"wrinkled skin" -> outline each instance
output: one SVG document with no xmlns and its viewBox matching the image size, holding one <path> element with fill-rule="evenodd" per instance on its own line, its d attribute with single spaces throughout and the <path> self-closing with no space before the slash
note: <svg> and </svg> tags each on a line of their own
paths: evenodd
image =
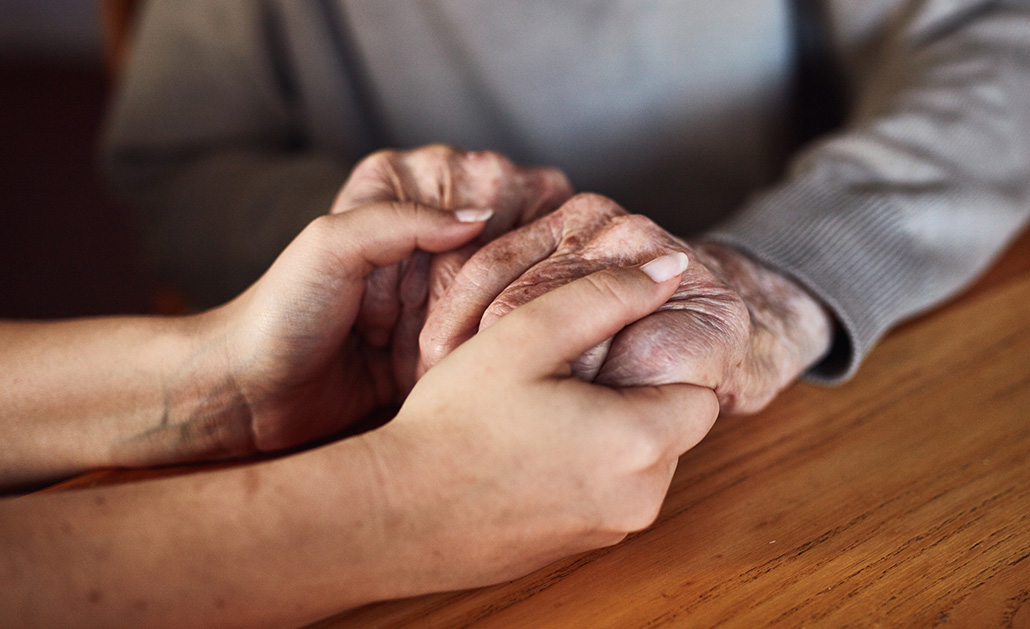
<svg viewBox="0 0 1030 629">
<path fill-rule="evenodd" d="M 523 304 L 574 279 L 607 267 L 638 265 L 666 252 L 686 252 L 690 263 L 674 296 L 657 312 L 623 329 L 619 334 L 582 355 L 572 369 L 581 378 L 615 386 L 654 385 L 677 382 L 695 384 L 716 390 L 723 413 L 757 412 L 829 348 L 832 321 L 822 306 L 791 281 L 729 248 L 712 243 L 688 243 L 669 234 L 644 216 L 632 215 L 602 196 L 585 194 L 574 197 L 559 210 L 498 239 L 478 251 L 459 272 L 449 290 L 430 313 L 421 337 L 423 361 L 418 368 L 422 373 L 464 341 Z"/>
<path fill-rule="evenodd" d="M 456 251 L 432 255 L 419 251 L 400 264 L 375 270 L 366 280 L 365 293 L 356 327 L 373 347 L 391 347 L 398 403 L 414 385 L 419 355 L 419 335 L 426 318 L 426 312 L 444 292 L 463 264 L 485 243 L 554 210 L 572 196 L 572 188 L 567 178 L 559 171 L 551 168 L 518 166 L 499 154 L 491 152 L 470 152 L 443 145 L 433 145 L 407 151 L 381 151 L 368 156 L 355 167 L 334 203 L 331 213 L 335 214 L 373 203 L 392 201 L 412 201 L 443 210 L 491 209 L 495 212 L 481 236 L 474 242 Z"/>
</svg>

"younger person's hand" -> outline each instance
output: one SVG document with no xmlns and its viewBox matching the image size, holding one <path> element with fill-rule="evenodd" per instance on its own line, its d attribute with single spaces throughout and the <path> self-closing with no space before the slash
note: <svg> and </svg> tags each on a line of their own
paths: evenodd
<svg viewBox="0 0 1030 629">
<path fill-rule="evenodd" d="M 662 281 L 653 280 L 638 268 L 613 268 L 578 279 L 530 302 L 459 347 L 419 380 L 395 420 L 366 437 L 382 487 L 380 502 L 388 511 L 377 523 L 392 549 L 405 558 L 406 570 L 384 576 L 410 593 L 476 586 L 513 578 L 567 555 L 615 543 L 652 523 L 659 511 L 679 456 L 704 437 L 718 415 L 718 402 L 712 390 L 683 384 L 616 389 L 584 382 L 572 375 L 572 363 L 586 350 L 657 309 L 676 291 L 687 257 L 675 253 L 644 266 Z"/>
<path fill-rule="evenodd" d="M 439 252 L 457 248 L 481 233 L 490 211 L 445 212 L 412 203 L 382 203 L 316 219 L 289 245 L 262 278 L 237 298 L 221 307 L 196 317 L 197 357 L 166 384 L 166 422 L 141 436 L 126 442 L 118 459 L 128 465 L 147 465 L 247 455 L 293 447 L 337 432 L 394 400 L 395 384 L 388 350 L 370 345 L 353 330 L 365 290 L 365 279 L 376 269 L 391 265 L 419 250 Z"/>
</svg>

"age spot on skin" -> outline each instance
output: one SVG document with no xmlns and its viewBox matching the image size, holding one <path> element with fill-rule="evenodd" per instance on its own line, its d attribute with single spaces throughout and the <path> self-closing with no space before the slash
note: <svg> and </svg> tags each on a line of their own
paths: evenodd
<svg viewBox="0 0 1030 629">
<path fill-rule="evenodd" d="M 87 594 L 87 599 L 90 604 L 97 605 L 101 603 L 104 597 L 103 592 L 98 589 L 90 589 Z"/>
</svg>

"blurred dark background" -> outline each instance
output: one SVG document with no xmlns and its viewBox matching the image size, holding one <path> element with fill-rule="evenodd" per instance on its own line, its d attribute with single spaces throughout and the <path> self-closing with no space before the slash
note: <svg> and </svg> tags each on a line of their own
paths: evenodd
<svg viewBox="0 0 1030 629">
<path fill-rule="evenodd" d="M 0 318 L 50 318 L 147 312 L 153 308 L 153 294 L 129 216 L 106 192 L 98 172 L 96 152 L 111 81 L 107 73 L 97 2 L 93 0 L 0 0 Z"/>
</svg>

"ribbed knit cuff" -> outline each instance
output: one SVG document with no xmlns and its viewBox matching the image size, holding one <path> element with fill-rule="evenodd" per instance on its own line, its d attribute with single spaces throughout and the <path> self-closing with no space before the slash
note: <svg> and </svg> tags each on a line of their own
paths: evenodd
<svg viewBox="0 0 1030 629">
<path fill-rule="evenodd" d="M 761 262 L 790 276 L 826 305 L 838 321 L 838 330 L 829 354 L 804 375 L 806 379 L 827 384 L 838 383 L 851 377 L 868 351 L 896 320 L 899 310 L 909 300 L 906 294 L 920 265 L 907 243 L 901 215 L 882 195 L 857 193 L 838 190 L 825 184 L 802 179 L 759 198 L 736 217 L 703 237 L 737 248 Z"/>
</svg>

